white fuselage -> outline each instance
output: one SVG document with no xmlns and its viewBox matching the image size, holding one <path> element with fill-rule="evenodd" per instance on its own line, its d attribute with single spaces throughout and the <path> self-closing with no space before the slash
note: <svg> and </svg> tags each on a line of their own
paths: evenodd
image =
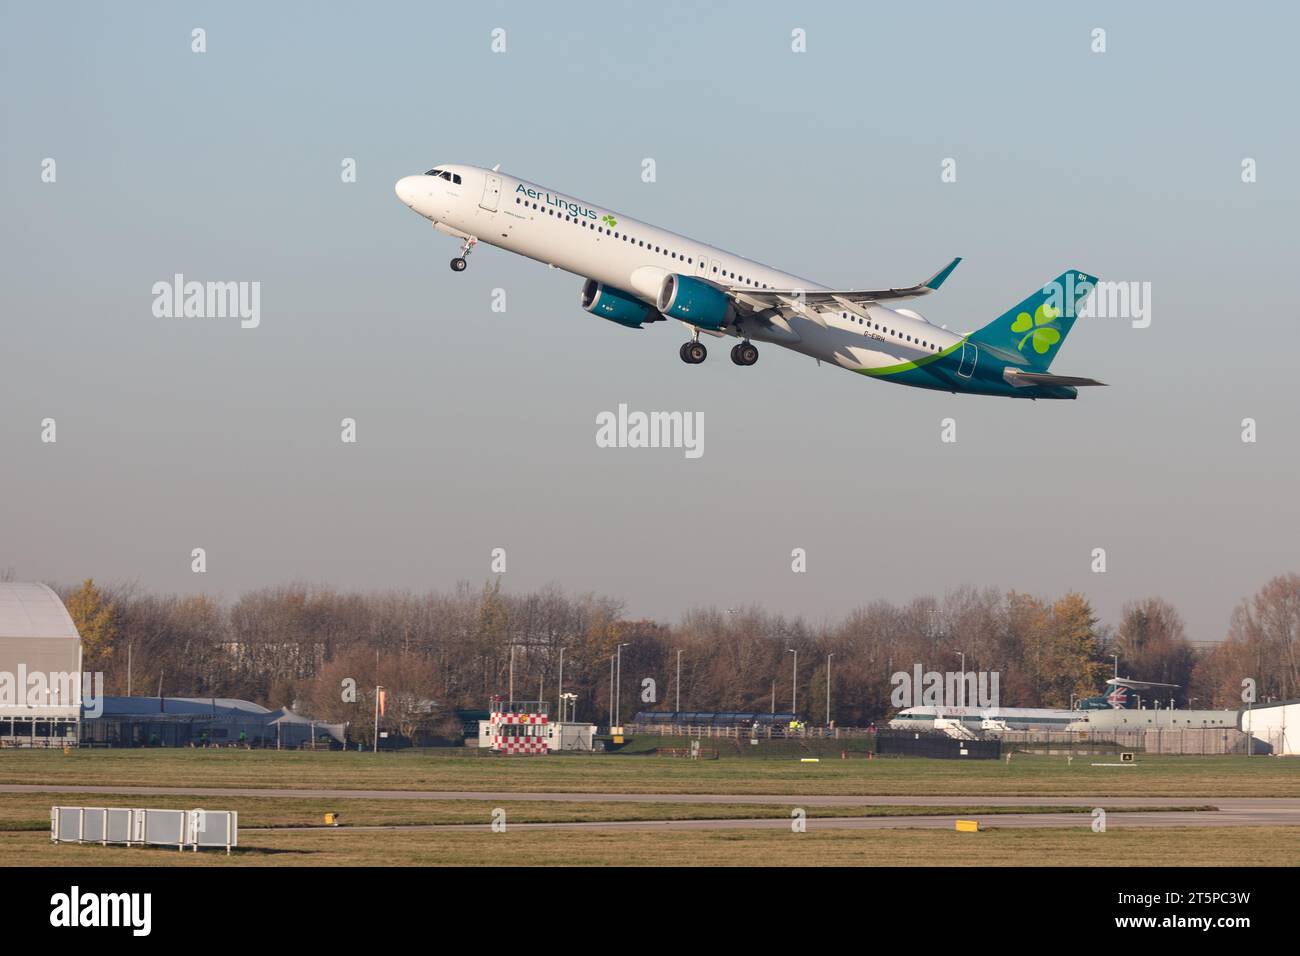
<svg viewBox="0 0 1300 956">
<path fill-rule="evenodd" d="M 935 728 L 936 722 L 955 721 L 975 730 L 986 728 L 990 724 L 1000 724 L 1011 730 L 1064 730 L 1081 717 L 1079 711 L 1039 708 L 988 708 L 933 706 L 919 706 L 903 709 L 890 720 L 888 725 L 891 729 L 912 730 L 930 730 Z"/>
<path fill-rule="evenodd" d="M 822 290 L 826 287 L 618 213 L 495 171 L 461 165 L 443 165 L 435 168 L 453 174 L 460 182 L 431 175 L 405 177 L 396 184 L 398 198 L 446 234 L 487 243 L 624 291 L 653 306 L 666 276 L 673 273 L 696 277 L 729 288 Z M 810 356 L 854 370 L 886 369 L 916 360 L 960 343 L 963 337 L 934 326 L 921 317 L 872 304 L 856 311 L 820 311 L 821 323 L 795 314 L 784 321 L 790 330 L 743 321 L 740 328 L 728 327 L 725 333 L 779 344 Z"/>
</svg>

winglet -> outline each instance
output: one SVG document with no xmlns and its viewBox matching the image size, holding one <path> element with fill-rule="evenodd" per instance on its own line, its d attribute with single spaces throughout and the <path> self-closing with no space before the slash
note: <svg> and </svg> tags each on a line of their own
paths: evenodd
<svg viewBox="0 0 1300 956">
<path fill-rule="evenodd" d="M 945 267 L 921 285 L 926 288 L 933 291 L 938 290 L 943 283 L 955 269 L 962 260 L 961 257 L 956 257 Z"/>
</svg>

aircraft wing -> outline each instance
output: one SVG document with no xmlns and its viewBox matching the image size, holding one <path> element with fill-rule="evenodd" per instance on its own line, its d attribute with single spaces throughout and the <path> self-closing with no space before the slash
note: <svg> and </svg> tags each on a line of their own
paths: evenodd
<svg viewBox="0 0 1300 956">
<path fill-rule="evenodd" d="M 865 306 L 884 301 L 911 299 L 936 291 L 960 263 L 961 258 L 957 257 L 928 279 L 908 287 L 879 290 L 833 290 L 765 289 L 748 286 L 726 286 L 727 293 L 740 304 L 756 311 L 774 309 L 791 312 L 825 325 L 817 313 L 822 310 L 830 311 L 841 310 L 858 311 Z"/>
</svg>

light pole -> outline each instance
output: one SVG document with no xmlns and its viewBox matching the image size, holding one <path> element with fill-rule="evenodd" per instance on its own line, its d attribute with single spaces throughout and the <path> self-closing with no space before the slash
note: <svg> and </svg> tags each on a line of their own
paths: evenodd
<svg viewBox="0 0 1300 956">
<path fill-rule="evenodd" d="M 793 659 L 792 674 L 792 713 L 795 714 L 797 720 L 797 649 L 792 648 L 787 650 L 794 655 Z"/>
<path fill-rule="evenodd" d="M 676 653 L 677 657 L 676 680 L 676 697 L 675 712 L 680 714 L 680 683 L 681 661 L 682 650 L 678 649 Z"/>
<path fill-rule="evenodd" d="M 374 716 L 374 753 L 378 753 L 380 703 L 381 698 L 384 689 L 382 685 L 376 685 Z M 279 749 L 279 725 L 277 721 L 277 749 Z"/>
<path fill-rule="evenodd" d="M 564 698 L 563 693 L 563 667 L 564 647 L 561 647 L 559 657 L 559 668 L 557 698 L 557 705 L 561 710 L 561 718 L 563 721 L 563 711 L 562 702 Z"/>
<path fill-rule="evenodd" d="M 959 685 L 960 689 L 961 703 L 957 706 L 966 707 L 966 679 L 965 656 L 964 652 L 958 652 L 961 659 L 961 679 Z"/>
<path fill-rule="evenodd" d="M 826 719 L 826 725 L 829 729 L 831 722 L 831 691 L 832 687 L 831 674 L 832 659 L 834 655 L 833 652 L 827 654 L 827 696 Z"/>
<path fill-rule="evenodd" d="M 619 643 L 616 649 L 616 657 L 617 661 L 616 668 L 615 703 L 615 719 L 617 723 L 620 720 L 621 716 L 621 649 L 625 646 L 630 646 L 626 643 Z"/>
<path fill-rule="evenodd" d="M 614 705 L 614 690 L 615 668 L 615 656 L 611 655 L 610 687 L 609 704 L 609 719 L 610 733 L 613 734 L 614 722 L 614 715 L 613 711 Z"/>
<path fill-rule="evenodd" d="M 513 702 L 514 698 L 513 690 L 514 672 L 514 656 L 515 646 L 511 644 L 509 650 L 509 671 L 508 700 Z"/>
<path fill-rule="evenodd" d="M 1118 654 L 1113 654 L 1111 655 L 1115 662 L 1114 667 L 1114 678 L 1118 679 Z"/>
</svg>

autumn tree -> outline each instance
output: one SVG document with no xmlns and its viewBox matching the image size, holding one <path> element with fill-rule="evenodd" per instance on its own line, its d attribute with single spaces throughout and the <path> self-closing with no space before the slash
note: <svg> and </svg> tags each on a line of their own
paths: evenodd
<svg viewBox="0 0 1300 956">
<path fill-rule="evenodd" d="M 66 598 L 65 605 L 81 638 L 83 655 L 82 662 L 83 668 L 88 671 L 101 671 L 105 669 L 112 657 L 118 637 L 115 605 L 105 599 L 99 588 L 88 577 L 78 589 Z"/>
<path fill-rule="evenodd" d="M 1152 597 L 1141 601 L 1126 604 L 1112 644 L 1127 675 L 1137 679 L 1178 685 L 1185 692 L 1195 663 L 1195 655 L 1186 637 L 1183 621 L 1175 608 L 1163 599 Z"/>
</svg>

